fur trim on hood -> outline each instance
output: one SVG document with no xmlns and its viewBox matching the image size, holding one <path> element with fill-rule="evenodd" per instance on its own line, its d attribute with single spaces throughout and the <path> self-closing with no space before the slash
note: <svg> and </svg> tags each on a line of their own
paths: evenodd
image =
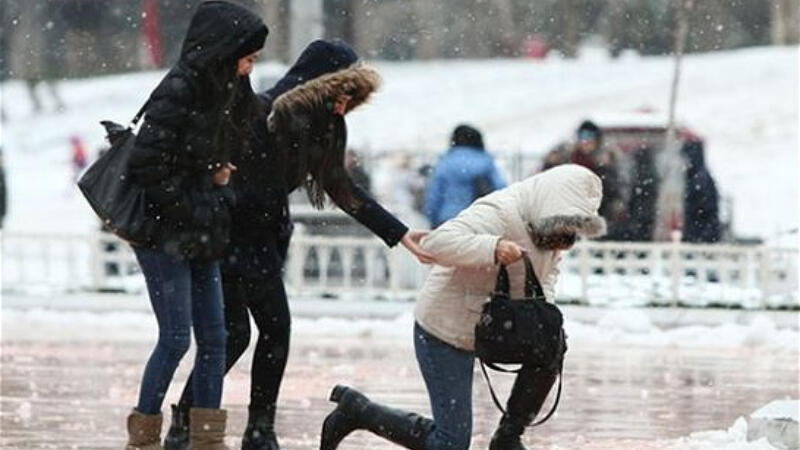
<svg viewBox="0 0 800 450">
<path fill-rule="evenodd" d="M 381 78 L 377 71 L 368 65 L 358 63 L 349 67 L 308 81 L 294 88 L 279 96 L 275 101 L 268 122 L 270 129 L 274 131 L 275 126 L 273 116 L 277 114 L 284 114 L 305 113 L 323 108 L 332 109 L 332 105 L 340 95 L 347 95 L 351 96 L 348 112 L 352 111 L 367 101 L 373 92 L 377 90 L 381 83 Z"/>
<path fill-rule="evenodd" d="M 604 218 L 600 216 L 566 215 L 556 215 L 537 220 L 530 224 L 531 232 L 536 235 L 549 236 L 561 234 L 576 234 L 588 237 L 598 237 L 606 234 L 606 222 Z"/>
<path fill-rule="evenodd" d="M 567 164 L 555 167 L 513 185 L 508 189 L 516 197 L 520 216 L 529 227 L 529 231 L 535 236 L 546 237 L 559 234 L 574 234 L 590 237 L 602 236 L 606 231 L 606 221 L 597 213 L 602 199 L 602 182 L 598 176 L 584 167 L 572 164 Z"/>
</svg>

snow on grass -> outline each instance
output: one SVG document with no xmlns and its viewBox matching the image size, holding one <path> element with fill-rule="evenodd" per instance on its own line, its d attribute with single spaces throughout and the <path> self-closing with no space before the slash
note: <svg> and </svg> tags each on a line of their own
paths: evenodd
<svg viewBox="0 0 800 450">
<path fill-rule="evenodd" d="M 679 326 L 671 328 L 657 327 L 642 310 L 612 309 L 600 316 L 596 323 L 584 323 L 566 319 L 565 326 L 570 345 L 579 344 L 652 347 L 661 348 L 690 348 L 694 347 L 727 349 L 744 348 L 768 348 L 793 351 L 797 350 L 798 334 L 796 330 L 777 327 L 767 316 L 755 316 L 748 325 L 726 324 L 715 326 Z M 154 340 L 157 333 L 155 318 L 149 313 L 134 311 L 116 311 L 96 312 L 39 308 L 25 309 L 6 309 L 2 313 L 3 340 L 131 341 Z M 413 315 L 404 312 L 392 319 L 295 318 L 292 324 L 293 334 L 299 338 L 344 337 L 410 340 L 413 326 Z"/>
</svg>

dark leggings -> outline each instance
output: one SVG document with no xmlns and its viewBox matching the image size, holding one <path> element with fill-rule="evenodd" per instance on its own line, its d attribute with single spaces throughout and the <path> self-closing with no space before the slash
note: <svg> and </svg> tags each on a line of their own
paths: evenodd
<svg viewBox="0 0 800 450">
<path fill-rule="evenodd" d="M 273 407 L 276 403 L 288 356 L 290 336 L 290 314 L 283 282 L 279 274 L 269 279 L 256 279 L 236 277 L 223 274 L 223 285 L 225 313 L 225 322 L 227 331 L 226 372 L 234 365 L 244 352 L 249 344 L 251 335 L 248 308 L 252 315 L 259 332 L 251 369 L 251 393 L 250 406 L 253 410 Z M 179 403 L 180 408 L 186 409 L 193 406 L 192 374 L 187 381 Z"/>
</svg>

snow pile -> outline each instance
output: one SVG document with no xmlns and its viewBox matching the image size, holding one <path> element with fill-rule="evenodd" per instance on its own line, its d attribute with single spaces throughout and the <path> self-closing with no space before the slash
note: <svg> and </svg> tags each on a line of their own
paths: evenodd
<svg viewBox="0 0 800 450">
<path fill-rule="evenodd" d="M 798 425 L 798 400 L 780 400 L 774 401 L 751 414 L 748 420 L 748 439 L 752 440 L 766 438 L 772 443 L 782 448 L 797 449 L 800 444 L 800 429 Z"/>
<path fill-rule="evenodd" d="M 798 400 L 778 400 L 768 404 L 751 414 L 751 418 L 764 419 L 783 419 L 792 420 L 798 423 L 798 417 L 799 413 L 798 409 L 799 405 Z"/>
<path fill-rule="evenodd" d="M 132 342 L 156 340 L 158 332 L 156 321 L 152 314 L 137 312 L 107 312 L 101 313 L 85 311 L 64 311 L 40 308 L 24 310 L 2 309 L 2 340 L 63 341 L 85 342 L 90 341 Z"/>
<path fill-rule="evenodd" d="M 748 428 L 746 420 L 740 417 L 728 430 L 720 430 L 696 432 L 691 434 L 687 437 L 679 439 L 672 444 L 669 448 L 688 450 L 774 450 L 778 449 L 773 446 L 764 438 L 748 442 L 747 437 Z"/>
<path fill-rule="evenodd" d="M 601 317 L 596 324 L 587 324 L 566 319 L 565 327 L 570 344 L 612 345 L 682 348 L 763 348 L 797 350 L 798 332 L 790 329 L 778 328 L 768 317 L 758 316 L 748 325 L 727 324 L 719 326 L 683 326 L 667 329 L 656 327 L 643 312 L 635 310 L 612 310 Z M 4 309 L 2 316 L 3 340 L 127 341 L 147 341 L 155 339 L 157 332 L 155 320 L 150 313 L 121 311 L 117 312 L 56 311 L 51 309 L 38 308 L 34 309 Z M 404 313 L 392 319 L 350 319 L 325 317 L 317 319 L 295 318 L 292 324 L 293 334 L 299 338 L 312 337 L 330 337 L 372 339 L 410 339 L 414 321 L 411 313 Z"/>
<path fill-rule="evenodd" d="M 589 275 L 587 281 L 588 287 L 587 296 L 589 305 L 604 306 L 610 305 L 631 307 L 636 306 L 669 305 L 673 304 L 672 279 L 666 276 L 651 273 L 646 275 L 632 274 L 619 274 Z M 682 276 L 679 286 L 681 304 L 687 306 L 702 307 L 712 304 L 721 304 L 736 305 L 744 308 L 753 309 L 786 305 L 796 305 L 798 299 L 796 289 L 791 289 L 781 286 L 764 299 L 762 291 L 756 285 L 744 286 L 739 282 L 721 282 L 715 283 L 701 282 L 691 276 Z M 556 297 L 560 299 L 582 299 L 582 285 L 580 275 L 569 272 L 561 274 L 556 287 Z"/>
<path fill-rule="evenodd" d="M 629 309 L 612 309 L 599 319 L 597 325 L 588 325 L 578 322 L 567 320 L 564 326 L 570 341 L 604 344 L 657 347 L 698 347 L 721 348 L 763 347 L 797 349 L 798 341 L 798 331 L 778 328 L 767 316 L 757 315 L 748 325 L 728 324 L 713 327 L 705 326 L 682 326 L 669 329 L 662 329 L 654 325 L 646 314 L 640 310 Z"/>
</svg>

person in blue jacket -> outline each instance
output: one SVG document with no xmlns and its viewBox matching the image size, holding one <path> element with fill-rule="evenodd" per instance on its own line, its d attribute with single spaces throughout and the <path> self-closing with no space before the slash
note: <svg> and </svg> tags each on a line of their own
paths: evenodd
<svg viewBox="0 0 800 450">
<path fill-rule="evenodd" d="M 472 126 L 461 124 L 456 127 L 451 137 L 451 147 L 435 166 L 432 180 L 430 181 L 426 194 L 425 212 L 432 227 L 436 227 L 455 216 L 471 204 L 474 200 L 495 190 L 504 188 L 507 184 L 498 169 L 492 157 L 485 151 L 482 134 Z"/>
</svg>

